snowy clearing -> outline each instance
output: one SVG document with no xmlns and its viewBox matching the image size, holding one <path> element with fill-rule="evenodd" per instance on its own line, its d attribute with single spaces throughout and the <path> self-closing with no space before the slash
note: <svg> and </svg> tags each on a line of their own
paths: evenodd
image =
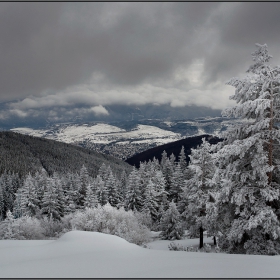
<svg viewBox="0 0 280 280">
<path fill-rule="evenodd" d="M 64 278 L 167 278 L 221 278 L 277 278 L 280 274 L 280 256 L 231 255 L 220 253 L 200 253 L 179 251 L 164 251 L 164 246 L 170 244 L 170 241 L 156 241 L 149 243 L 150 247 L 154 245 L 154 249 L 146 249 L 130 243 L 119 237 L 95 232 L 72 231 L 65 234 L 57 240 L 42 240 L 30 241 L 0 240 L 0 278 L 51 278 L 55 277 Z M 176 241 L 174 242 L 192 245 L 196 240 L 198 245 L 198 239 Z"/>
</svg>

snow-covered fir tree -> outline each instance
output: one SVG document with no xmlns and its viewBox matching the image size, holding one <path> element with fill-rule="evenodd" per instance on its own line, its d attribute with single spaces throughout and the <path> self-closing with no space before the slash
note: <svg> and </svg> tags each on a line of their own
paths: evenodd
<svg viewBox="0 0 280 280">
<path fill-rule="evenodd" d="M 105 185 L 106 190 L 107 188 L 108 196 L 108 201 L 112 207 L 116 207 L 120 202 L 120 197 L 117 186 L 117 182 L 115 177 L 112 172 L 112 170 L 110 170 L 110 172 L 108 176 Z"/>
<path fill-rule="evenodd" d="M 176 239 L 180 240 L 183 236 L 184 232 L 181 222 L 180 214 L 176 208 L 176 204 L 172 201 L 171 203 L 170 201 L 169 207 L 166 212 L 162 215 L 160 222 L 161 235 L 160 233 L 160 235 L 162 239 L 172 240 Z"/>
<path fill-rule="evenodd" d="M 49 218 L 56 219 L 60 219 L 61 217 L 60 207 L 59 202 L 58 194 L 56 190 L 55 181 L 53 178 L 48 178 L 47 181 L 46 192 L 45 190 L 44 195 L 42 201 L 42 207 L 41 211 L 43 215 L 45 215 Z"/>
<path fill-rule="evenodd" d="M 146 187 L 145 188 L 144 199 L 143 206 L 141 211 L 144 212 L 149 213 L 153 220 L 154 221 L 158 220 L 157 219 L 158 213 L 158 204 L 155 191 L 155 186 L 151 179 L 150 179 Z"/>
<path fill-rule="evenodd" d="M 39 208 L 40 210 L 39 204 L 40 202 L 38 198 L 37 191 L 37 183 L 31 175 L 30 173 L 29 173 L 26 178 L 23 185 L 21 192 L 21 205 L 22 213 L 23 215 L 34 216 L 39 213 Z"/>
<path fill-rule="evenodd" d="M 128 179 L 127 188 L 127 192 L 125 200 L 125 209 L 128 210 L 135 210 L 140 211 L 142 207 L 143 203 L 142 201 L 142 197 L 140 189 L 140 178 L 137 170 L 134 166 L 133 169 L 131 173 L 129 174 Z"/>
<path fill-rule="evenodd" d="M 105 184 L 103 180 L 100 175 L 97 175 L 97 176 L 94 181 L 94 182 L 96 189 L 97 199 L 99 204 L 101 205 L 105 205 L 108 201 L 108 191 L 105 186 Z"/>
<path fill-rule="evenodd" d="M 280 85 L 280 66 L 273 67 L 268 64 L 272 56 L 268 52 L 267 45 L 257 44 L 257 50 L 252 53 L 254 64 L 249 67 L 247 76 L 243 78 L 232 78 L 227 84 L 236 87 L 235 94 L 230 97 L 238 103 L 235 107 L 223 110 L 223 115 L 229 117 L 238 117 L 243 119 L 242 125 L 235 125 L 223 134 L 224 141 L 219 143 L 216 163 L 218 167 L 215 174 L 213 181 L 219 188 L 216 204 L 216 210 L 211 212 L 219 226 L 219 230 L 224 234 L 219 245 L 229 252 L 237 252 L 253 254 L 275 254 L 280 253 L 280 214 L 279 191 L 280 187 L 279 174 L 279 146 L 280 132 L 278 128 L 279 123 Z"/>
<path fill-rule="evenodd" d="M 181 169 L 183 172 L 187 169 L 187 165 L 185 151 L 184 146 L 182 146 L 179 156 L 179 164 L 181 168 Z"/>
<path fill-rule="evenodd" d="M 6 215 L 5 224 L 6 222 L 6 227 L 4 237 L 4 239 L 12 240 L 16 239 L 16 235 L 13 229 L 13 226 L 15 219 L 13 215 L 10 210 L 8 210 Z"/>
<path fill-rule="evenodd" d="M 79 190 L 78 188 L 79 196 L 79 201 L 78 203 L 82 209 L 84 206 L 84 205 L 86 197 L 87 187 L 89 183 L 89 176 L 87 168 L 83 165 L 80 171 L 80 182 L 81 182 Z"/>
<path fill-rule="evenodd" d="M 200 239 L 200 248 L 204 247 L 203 246 L 203 231 L 208 229 L 208 225 L 206 215 L 206 205 L 213 200 L 213 196 L 211 195 L 212 179 L 214 172 L 215 167 L 214 166 L 212 157 L 210 153 L 211 151 L 211 147 L 210 143 L 203 138 L 200 146 L 195 149 L 191 149 L 190 161 L 188 167 L 192 172 L 193 175 L 191 179 L 185 181 L 185 183 L 183 195 L 186 196 L 181 200 L 187 201 L 185 210 L 182 215 L 187 225 L 191 235 L 196 236 L 199 231 Z"/>
<path fill-rule="evenodd" d="M 169 198 L 175 202 L 177 204 L 180 198 L 180 194 L 181 195 L 184 182 L 184 175 L 182 171 L 181 167 L 179 163 L 177 163 L 174 171 L 171 178 L 171 183 L 169 193 Z"/>
<path fill-rule="evenodd" d="M 85 201 L 84 205 L 86 206 L 84 207 L 92 208 L 97 207 L 98 203 L 97 195 L 93 185 L 89 184 L 88 183 L 87 189 Z"/>
</svg>

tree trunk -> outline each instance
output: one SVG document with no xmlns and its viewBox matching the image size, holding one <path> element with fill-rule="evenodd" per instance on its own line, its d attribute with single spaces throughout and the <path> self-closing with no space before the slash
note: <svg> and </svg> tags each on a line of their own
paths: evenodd
<svg viewBox="0 0 280 280">
<path fill-rule="evenodd" d="M 216 236 L 213 236 L 214 244 L 215 245 L 217 245 L 216 238 Z"/>
<path fill-rule="evenodd" d="M 199 230 L 200 230 L 200 241 L 199 248 L 202 248 L 203 246 L 203 229 L 201 226 Z"/>
<path fill-rule="evenodd" d="M 271 102 L 270 109 L 270 126 L 269 124 L 270 135 L 268 151 L 268 156 L 269 166 L 271 167 L 273 163 L 273 141 L 272 137 L 273 125 L 273 94 L 272 83 L 271 85 L 270 94 L 271 92 L 270 98 Z M 270 186 L 272 182 L 272 171 L 269 171 L 268 176 L 268 182 Z"/>
</svg>

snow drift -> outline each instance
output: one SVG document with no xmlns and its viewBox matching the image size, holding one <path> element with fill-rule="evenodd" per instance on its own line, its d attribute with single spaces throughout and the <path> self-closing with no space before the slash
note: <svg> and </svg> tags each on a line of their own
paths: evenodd
<svg viewBox="0 0 280 280">
<path fill-rule="evenodd" d="M 0 240 L 0 278 L 55 278 L 153 278 L 182 278 L 197 277 L 204 278 L 231 277 L 235 278 L 242 277 L 260 278 L 279 277 L 280 273 L 280 257 L 274 256 L 230 255 L 226 254 L 181 252 L 146 249 L 130 243 L 119 237 L 102 233 L 77 231 L 72 231 L 65 234 L 57 240 L 29 241 Z"/>
</svg>

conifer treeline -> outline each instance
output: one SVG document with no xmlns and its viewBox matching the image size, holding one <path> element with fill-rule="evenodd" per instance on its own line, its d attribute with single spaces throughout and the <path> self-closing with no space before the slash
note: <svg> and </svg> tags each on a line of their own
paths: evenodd
<svg viewBox="0 0 280 280">
<path fill-rule="evenodd" d="M 188 177 L 188 171 L 186 168 L 186 161 L 183 146 L 179 161 L 175 163 L 175 158 L 173 154 L 168 158 L 166 152 L 163 152 L 161 163 L 156 158 L 152 161 L 141 163 L 139 170 L 133 167 L 132 172 L 128 173 L 124 170 L 121 174 L 115 174 L 110 167 L 103 163 L 99 169 L 97 177 L 91 177 L 88 173 L 87 167 L 83 166 L 79 172 L 73 173 L 59 174 L 55 172 L 51 176 L 43 169 L 35 173 L 35 175 L 28 174 L 25 178 L 20 178 L 17 174 L 5 172 L 0 178 L 0 209 L 1 219 L 5 219 L 8 209 L 13 213 L 15 218 L 25 215 L 39 217 L 44 216 L 51 217 L 58 220 L 65 215 L 87 207 L 95 207 L 99 204 L 104 205 L 109 202 L 111 206 L 119 208 L 123 206 L 127 210 L 134 210 L 148 213 L 151 217 L 153 223 L 158 224 L 160 218 L 162 214 L 168 207 L 170 201 L 173 200 L 177 203 L 180 199 L 184 182 Z"/>
</svg>

